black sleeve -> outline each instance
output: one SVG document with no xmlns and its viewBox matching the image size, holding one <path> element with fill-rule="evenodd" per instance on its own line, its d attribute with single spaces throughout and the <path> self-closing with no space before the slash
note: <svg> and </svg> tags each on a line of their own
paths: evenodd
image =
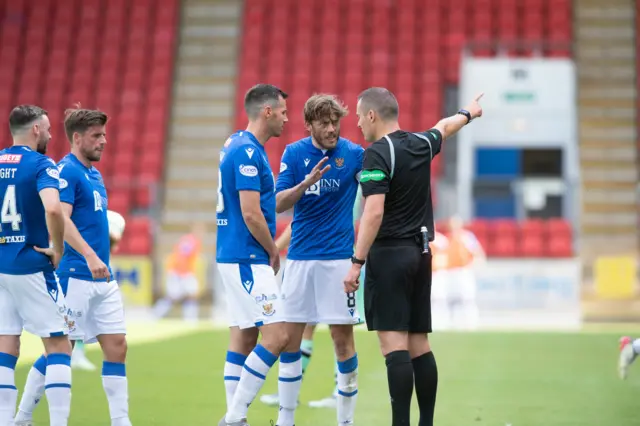
<svg viewBox="0 0 640 426">
<path fill-rule="evenodd" d="M 419 132 L 415 135 L 419 135 L 424 138 L 428 139 L 431 147 L 431 157 L 433 158 L 440 152 L 442 144 L 442 135 L 440 131 L 434 128 L 433 128 L 423 132 Z"/>
<path fill-rule="evenodd" d="M 365 197 L 376 194 L 386 194 L 389 190 L 391 170 L 390 151 L 387 143 L 376 142 L 364 151 L 363 169 L 360 176 L 360 182 L 362 189 L 362 195 Z"/>
</svg>

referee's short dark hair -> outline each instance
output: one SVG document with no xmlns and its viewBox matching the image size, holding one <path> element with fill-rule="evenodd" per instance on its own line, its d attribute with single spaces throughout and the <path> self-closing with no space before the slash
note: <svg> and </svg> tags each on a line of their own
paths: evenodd
<svg viewBox="0 0 640 426">
<path fill-rule="evenodd" d="M 392 120 L 397 120 L 399 115 L 399 106 L 396 98 L 392 92 L 385 88 L 379 87 L 374 87 L 364 90 L 358 97 L 358 99 L 361 103 L 362 109 L 366 111 L 373 110 L 383 121 Z"/>
<path fill-rule="evenodd" d="M 41 117 L 47 115 L 47 111 L 35 105 L 19 105 L 12 110 L 9 116 L 9 125 L 11 134 L 15 136 L 17 134 L 23 131 L 34 122 Z"/>
<path fill-rule="evenodd" d="M 244 107 L 247 114 L 251 119 L 255 119 L 258 115 L 261 109 L 267 104 L 273 106 L 277 105 L 280 97 L 286 99 L 289 95 L 277 87 L 270 84 L 257 84 L 247 91 L 244 100 Z"/>
</svg>

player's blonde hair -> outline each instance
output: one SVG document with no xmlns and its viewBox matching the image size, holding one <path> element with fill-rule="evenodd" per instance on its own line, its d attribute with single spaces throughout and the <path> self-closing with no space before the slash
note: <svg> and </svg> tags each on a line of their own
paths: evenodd
<svg viewBox="0 0 640 426">
<path fill-rule="evenodd" d="M 345 117 L 348 113 L 348 109 L 335 95 L 325 94 L 315 94 L 306 101 L 303 110 L 303 112 L 305 123 L 311 123 L 316 120 L 335 117 L 338 119 Z"/>
</svg>

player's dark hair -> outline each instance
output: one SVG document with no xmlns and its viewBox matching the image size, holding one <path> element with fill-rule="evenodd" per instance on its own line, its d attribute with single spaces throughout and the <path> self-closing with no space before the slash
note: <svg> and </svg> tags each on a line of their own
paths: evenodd
<svg viewBox="0 0 640 426">
<path fill-rule="evenodd" d="M 269 84 L 257 84 L 246 92 L 244 100 L 244 107 L 247 114 L 251 119 L 256 118 L 262 108 L 267 104 L 274 106 L 279 102 L 280 97 L 287 100 L 288 94 L 277 87 Z"/>
<path fill-rule="evenodd" d="M 383 121 L 392 120 L 397 120 L 399 115 L 399 106 L 396 98 L 392 92 L 385 88 L 377 87 L 373 87 L 363 91 L 358 97 L 358 99 L 361 103 L 363 111 L 373 110 Z"/>
<path fill-rule="evenodd" d="M 9 126 L 11 134 L 14 136 L 22 131 L 36 120 L 43 116 L 48 115 L 47 111 L 38 106 L 30 105 L 20 105 L 15 107 L 14 107 L 9 116 Z"/>
<path fill-rule="evenodd" d="M 103 112 L 98 110 L 82 109 L 79 104 L 76 104 L 76 108 L 65 110 L 64 115 L 65 115 L 64 124 L 66 136 L 70 143 L 73 141 L 73 134 L 77 132 L 81 134 L 87 131 L 90 127 L 97 126 L 104 126 L 108 120 L 108 116 Z"/>
<path fill-rule="evenodd" d="M 335 117 L 338 119 L 345 117 L 348 113 L 348 109 L 336 96 L 327 94 L 315 94 L 306 101 L 303 110 L 303 115 L 306 123 L 311 123 L 316 120 Z"/>
</svg>

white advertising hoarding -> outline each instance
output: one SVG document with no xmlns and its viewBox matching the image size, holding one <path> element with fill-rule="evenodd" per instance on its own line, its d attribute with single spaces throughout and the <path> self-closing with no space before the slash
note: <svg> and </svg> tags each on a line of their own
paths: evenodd
<svg viewBox="0 0 640 426">
<path fill-rule="evenodd" d="M 490 260 L 476 272 L 477 288 L 477 296 L 480 318 L 479 324 L 481 329 L 575 329 L 580 328 L 582 323 L 580 290 L 581 282 L 581 267 L 578 259 L 547 260 L 543 259 L 515 259 L 513 260 Z"/>
</svg>

